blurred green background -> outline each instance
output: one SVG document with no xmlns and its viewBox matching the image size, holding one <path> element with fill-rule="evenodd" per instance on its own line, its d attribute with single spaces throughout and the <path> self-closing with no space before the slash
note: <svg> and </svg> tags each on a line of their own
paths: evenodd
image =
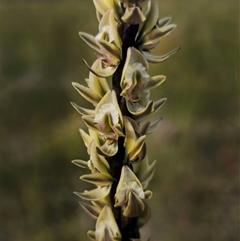
<svg viewBox="0 0 240 241">
<path fill-rule="evenodd" d="M 78 128 L 85 128 L 80 116 L 69 104 L 70 100 L 82 106 L 88 105 L 72 87 L 71 82 L 84 83 L 84 79 L 88 76 L 88 71 L 80 59 L 85 58 L 90 64 L 96 56 L 77 34 L 80 30 L 93 34 L 97 34 L 97 22 L 92 1 L 88 0 L 29 1 L 25 0 L 2 1 L 2 75 L 2 225 L 1 241 L 79 241 L 86 240 L 86 230 L 94 228 L 94 221 L 89 218 L 78 204 L 78 198 L 73 195 L 72 191 L 82 191 L 89 186 L 77 179 L 84 171 L 72 165 L 70 161 L 75 158 L 88 159 L 85 148 L 78 132 Z M 160 17 L 173 16 L 173 22 L 179 26 L 173 33 L 164 39 L 154 53 L 162 54 L 178 46 L 182 47 L 181 51 L 163 63 L 150 66 L 151 74 L 165 74 L 168 80 L 160 87 L 152 92 L 152 98 L 156 100 L 166 96 L 169 100 L 154 117 L 164 116 L 163 121 L 154 133 L 148 138 L 148 151 L 150 160 L 158 159 L 155 175 L 149 187 L 155 193 L 150 203 L 153 215 L 142 231 L 143 241 L 150 235 L 157 241 L 239 241 L 239 44 L 239 0 L 163 0 L 159 2 Z"/>
</svg>

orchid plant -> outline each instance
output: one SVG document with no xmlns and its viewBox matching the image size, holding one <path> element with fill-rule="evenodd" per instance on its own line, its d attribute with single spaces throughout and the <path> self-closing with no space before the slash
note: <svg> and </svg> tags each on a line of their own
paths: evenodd
<svg viewBox="0 0 240 241">
<path fill-rule="evenodd" d="M 81 114 L 84 122 L 88 128 L 88 133 L 80 128 L 80 133 L 89 155 L 89 160 L 87 161 L 77 159 L 72 161 L 77 166 L 88 169 L 88 173 L 79 178 L 96 186 L 93 189 L 74 193 L 85 201 L 79 202 L 82 207 L 93 218 L 97 220 L 95 230 L 91 230 L 87 233 L 90 240 L 95 241 L 140 241 L 140 234 L 139 230 L 148 220 L 150 216 L 150 209 L 146 201 L 152 197 L 152 192 L 146 188 L 152 177 L 156 161 L 150 163 L 147 156 L 147 150 L 145 142 L 147 135 L 154 131 L 161 119 L 154 122 L 149 122 L 149 116 L 160 108 L 166 100 L 165 98 L 155 101 L 150 99 L 150 90 L 161 85 L 166 79 L 164 75 L 149 76 L 149 63 L 160 63 L 179 50 L 177 48 L 164 55 L 158 56 L 152 54 L 151 50 L 157 46 L 161 39 L 175 29 L 176 25 L 170 23 L 171 17 L 159 19 L 158 5 L 157 0 L 93 0 L 96 10 L 96 14 L 99 25 L 99 32 L 94 36 L 83 32 L 79 33 L 81 38 L 93 49 L 96 54 L 97 58 L 91 66 L 83 60 L 90 72 L 86 81 L 87 87 L 78 83 L 73 83 L 73 87 L 78 91 L 80 95 L 93 105 L 92 109 L 83 108 L 72 102 L 73 107 Z M 113 79 L 110 85 L 109 78 Z"/>
</svg>

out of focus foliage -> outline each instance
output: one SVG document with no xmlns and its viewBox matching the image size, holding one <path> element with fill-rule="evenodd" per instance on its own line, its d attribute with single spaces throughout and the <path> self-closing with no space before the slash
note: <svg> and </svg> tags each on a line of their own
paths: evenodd
<svg viewBox="0 0 240 241">
<path fill-rule="evenodd" d="M 1 237 L 3 241 L 56 241 L 62 240 L 73 241 L 84 240 L 86 230 L 94 225 L 78 205 L 77 198 L 71 194 L 73 190 L 83 191 L 86 187 L 76 177 L 82 175 L 82 170 L 76 168 L 69 162 L 76 157 L 87 158 L 85 149 L 78 133 L 78 128 L 84 126 L 81 118 L 70 105 L 70 100 L 80 104 L 84 101 L 71 87 L 71 82 L 83 82 L 89 73 L 80 59 L 84 58 L 91 62 L 95 59 L 92 53 L 78 36 L 79 29 L 95 35 L 95 13 L 91 1 L 84 0 L 78 1 L 22 1 L 3 1 L 2 8 L 2 76 L 2 213 L 3 225 Z M 173 15 L 173 22 L 178 24 L 178 28 L 168 37 L 161 42 L 159 48 L 154 51 L 159 54 L 181 45 L 182 50 L 162 64 L 151 66 L 152 74 L 163 74 L 168 77 L 161 89 L 161 94 L 153 90 L 153 99 L 158 99 L 158 95 L 167 97 L 168 101 L 158 114 L 165 117 L 157 130 L 148 141 L 149 159 L 157 157 L 156 173 L 151 183 L 154 196 L 150 204 L 153 211 L 147 233 L 153 233 L 153 240 L 178 241 L 203 241 L 237 241 L 239 224 L 239 61 L 239 0 L 197 0 L 193 1 L 163 0 L 159 2 L 161 17 Z"/>
</svg>

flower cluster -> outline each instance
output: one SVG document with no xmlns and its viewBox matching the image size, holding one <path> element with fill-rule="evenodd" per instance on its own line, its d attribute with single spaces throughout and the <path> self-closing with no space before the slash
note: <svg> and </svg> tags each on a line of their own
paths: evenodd
<svg viewBox="0 0 240 241">
<path fill-rule="evenodd" d="M 140 239 L 139 229 L 146 223 L 150 216 L 150 209 L 146 201 L 152 197 L 152 192 L 146 188 L 153 175 L 156 161 L 149 163 L 145 141 L 147 136 L 158 126 L 160 119 L 153 122 L 149 122 L 149 116 L 160 108 L 166 100 L 165 98 L 155 101 L 150 99 L 150 90 L 162 84 L 166 77 L 162 75 L 149 76 L 149 63 L 159 63 L 178 51 L 178 47 L 164 55 L 158 56 L 152 55 L 150 51 L 159 43 L 160 39 L 169 34 L 177 25 L 169 24 L 171 18 L 159 19 L 157 0 L 93 0 L 99 25 L 99 31 L 95 36 L 80 31 L 80 36 L 95 52 L 97 59 L 91 66 L 84 60 L 83 61 L 89 69 L 89 78 L 86 79 L 87 87 L 78 83 L 73 83 L 73 87 L 78 91 L 80 95 L 93 105 L 92 109 L 83 108 L 74 103 L 70 103 L 82 115 L 82 119 L 88 128 L 88 133 L 80 128 L 80 133 L 89 155 L 89 161 L 73 160 L 74 165 L 88 169 L 89 173 L 80 177 L 80 179 L 93 184 L 95 189 L 74 193 L 86 202 L 79 203 L 96 221 L 95 231 L 88 231 L 88 236 L 92 241 L 119 240 L 127 241 Z M 113 81 L 111 86 L 108 77 L 112 77 Z"/>
</svg>

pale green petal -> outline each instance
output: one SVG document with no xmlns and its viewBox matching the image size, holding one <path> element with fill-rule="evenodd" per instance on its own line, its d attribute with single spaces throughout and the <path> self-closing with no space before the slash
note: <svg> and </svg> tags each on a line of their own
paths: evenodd
<svg viewBox="0 0 240 241">
<path fill-rule="evenodd" d="M 95 232 L 91 230 L 90 229 L 87 233 L 88 237 L 89 237 L 90 241 L 96 241 Z"/>
<path fill-rule="evenodd" d="M 129 199 L 125 209 L 124 210 L 123 215 L 127 217 L 136 217 L 140 215 L 143 211 L 145 207 L 145 206 L 142 200 L 134 191 L 130 191 L 129 195 Z"/>
<path fill-rule="evenodd" d="M 135 167 L 134 170 L 137 176 L 141 182 L 143 186 L 144 190 L 148 185 L 149 181 L 152 179 L 154 172 L 156 161 L 155 159 L 149 166 L 149 162 L 147 157 L 143 159 L 142 162 L 133 166 Z M 135 169 L 137 166 L 138 165 L 138 167 L 139 168 Z"/>
<path fill-rule="evenodd" d="M 175 49 L 171 51 L 164 55 L 157 56 L 145 51 L 142 52 L 146 59 L 149 63 L 158 63 L 162 62 L 167 59 L 172 55 L 176 53 L 176 52 L 180 50 L 180 48 L 175 48 Z"/>
<path fill-rule="evenodd" d="M 134 161 L 135 159 L 142 149 L 142 148 L 145 143 L 146 136 L 145 135 L 140 137 L 136 140 L 134 147 L 128 155 L 129 161 Z"/>
<path fill-rule="evenodd" d="M 110 15 L 110 20 L 109 18 L 110 24 L 110 28 L 111 26 L 112 33 L 114 37 L 114 41 L 116 45 L 119 49 L 121 49 L 122 43 L 121 37 L 120 36 L 118 32 L 117 25 L 116 20 L 115 22 L 115 17 L 116 15 L 113 10 L 111 10 Z M 115 4 L 115 7 L 117 7 L 117 4 Z"/>
<path fill-rule="evenodd" d="M 87 33 L 81 32 L 79 32 L 80 37 L 93 49 L 97 52 L 100 53 L 101 53 L 100 48 L 98 44 L 95 39 L 95 37 Z"/>
<path fill-rule="evenodd" d="M 167 98 L 163 98 L 159 100 L 154 102 L 154 111 L 152 112 L 155 112 L 161 108 L 159 107 L 162 107 L 165 102 L 166 102 Z"/>
<path fill-rule="evenodd" d="M 74 192 L 75 196 L 76 195 L 85 200 L 96 201 L 94 200 L 99 200 L 106 197 L 109 193 L 111 188 L 111 186 L 106 186 L 104 187 L 99 187 L 95 189 L 88 191 L 82 192 L 84 193 Z"/>
<path fill-rule="evenodd" d="M 83 160 L 75 159 L 77 160 L 72 160 L 72 163 L 77 166 L 83 168 L 90 168 L 88 166 L 88 162 L 87 162 Z"/>
<path fill-rule="evenodd" d="M 104 40 L 98 40 L 99 45 L 102 51 L 103 48 L 105 50 L 104 53 L 106 52 L 106 55 L 110 55 L 117 60 L 113 61 L 118 63 L 121 58 L 121 53 L 119 49 L 115 45 Z"/>
<path fill-rule="evenodd" d="M 97 186 L 107 186 L 111 185 L 113 180 L 110 174 L 106 175 L 107 174 L 97 173 L 93 173 L 89 174 L 86 174 L 81 176 L 80 179 L 87 182 L 91 183 Z"/>
<path fill-rule="evenodd" d="M 150 217 L 151 213 L 150 209 L 147 203 L 143 201 L 145 206 L 143 212 L 141 214 L 138 218 L 137 222 L 137 226 L 140 228 L 146 224 Z"/>
<path fill-rule="evenodd" d="M 79 92 L 81 96 L 91 103 L 95 105 L 100 101 L 101 97 L 102 96 L 99 96 L 91 90 L 88 88 L 84 86 L 74 82 L 72 84 L 75 89 Z"/>
<path fill-rule="evenodd" d="M 151 5 L 150 10 L 147 15 L 147 18 L 145 22 L 144 23 L 143 27 L 139 36 L 141 36 L 140 37 L 138 41 L 139 43 L 145 35 L 150 31 L 153 29 L 157 22 L 159 17 L 158 3 L 157 0 L 153 0 L 149 1 Z"/>
<path fill-rule="evenodd" d="M 94 74 L 99 77 L 105 78 L 113 75 L 113 74 L 116 70 L 118 66 L 118 65 L 116 66 L 103 68 L 99 69 L 101 68 L 91 68 L 85 60 L 84 59 L 82 60 L 89 70 Z"/>
<path fill-rule="evenodd" d="M 95 230 L 96 240 L 99 241 L 120 241 L 121 239 L 121 234 L 115 219 L 112 212 L 111 207 L 107 205 L 105 205 L 100 214 L 97 220 L 96 225 L 96 232 Z"/>
<path fill-rule="evenodd" d="M 162 118 L 161 118 L 156 121 L 152 123 L 151 124 L 148 130 L 147 134 L 149 134 L 153 132 L 157 127 L 160 122 L 161 122 Z"/>
<path fill-rule="evenodd" d="M 76 104 L 72 102 L 70 102 L 71 104 L 77 111 L 78 112 L 82 115 L 94 115 L 95 111 L 93 110 L 88 109 L 81 107 Z"/>
<path fill-rule="evenodd" d="M 94 119 L 92 117 L 88 116 L 84 115 L 86 116 L 82 116 L 82 118 L 87 127 L 92 130 L 96 132 L 97 132 L 101 133 L 100 132 L 96 126 L 94 122 Z"/>
<path fill-rule="evenodd" d="M 100 210 L 96 207 L 92 205 L 86 203 L 80 202 L 79 203 L 81 206 L 92 218 L 97 219 L 100 213 Z"/>
<path fill-rule="evenodd" d="M 171 23 L 172 18 L 170 17 L 165 17 L 165 18 L 158 20 L 157 24 L 157 28 L 158 26 L 159 28 L 164 26 L 168 24 L 170 21 Z"/>
<path fill-rule="evenodd" d="M 86 147 L 89 147 L 91 142 L 92 142 L 93 138 L 84 131 L 85 130 L 79 129 L 80 133 Z"/>
<path fill-rule="evenodd" d="M 125 138 L 124 145 L 126 150 L 125 150 L 128 155 L 133 149 L 134 148 L 137 137 L 134 129 L 132 125 L 131 124 L 131 123 L 127 117 L 124 117 L 125 133 Z"/>
<path fill-rule="evenodd" d="M 117 153 L 118 149 L 118 145 L 117 141 L 115 141 L 110 145 L 106 144 L 108 143 L 103 143 L 105 144 L 101 146 L 97 146 L 97 152 L 101 155 L 108 157 L 114 156 Z"/>
<path fill-rule="evenodd" d="M 94 141 L 91 144 L 90 149 L 90 153 L 91 159 L 95 168 L 101 173 L 107 175 L 109 175 L 110 169 L 110 167 L 108 163 L 104 157 L 98 155 L 96 149 L 96 145 Z"/>
<path fill-rule="evenodd" d="M 148 106 L 143 106 L 137 102 L 133 103 L 129 101 L 126 102 L 128 111 L 133 115 L 134 115 L 134 118 L 139 119 L 143 116 L 145 116 L 152 112 L 153 108 L 153 101 L 151 101 L 146 105 Z"/>
<path fill-rule="evenodd" d="M 130 8 L 126 8 L 126 10 L 124 14 L 121 19 L 126 23 L 133 25 L 135 25 L 140 24 L 146 20 L 146 18 L 142 12 L 139 7 L 128 7 Z"/>
<path fill-rule="evenodd" d="M 159 40 L 163 37 L 164 37 L 172 32 L 176 27 L 176 25 L 174 24 L 171 24 L 164 26 L 160 28 L 156 28 L 151 31 L 147 34 L 146 34 L 140 43 L 141 49 L 148 48 L 148 46 L 154 45 L 159 42 Z"/>
<path fill-rule="evenodd" d="M 96 94 L 102 97 L 105 95 L 108 90 L 110 90 L 109 86 L 105 78 L 100 78 L 95 75 L 91 72 L 89 74 L 89 79 L 87 81 L 89 88 L 93 90 Z M 102 60 L 98 59 L 93 63 L 92 68 L 101 69 L 102 69 L 102 66 L 101 61 Z"/>
<path fill-rule="evenodd" d="M 149 121 L 145 122 L 145 123 L 141 125 L 141 130 L 140 131 L 141 135 L 146 135 L 148 132 L 148 130 L 150 126 L 151 122 Z"/>
<path fill-rule="evenodd" d="M 145 196 L 146 199 L 151 199 L 151 198 L 153 194 L 150 190 L 147 190 L 144 192 Z"/>
<path fill-rule="evenodd" d="M 163 83 L 165 81 L 166 77 L 167 76 L 162 75 L 158 75 L 156 76 L 150 77 L 150 79 L 147 83 L 146 88 L 145 86 L 145 90 L 149 90 L 157 87 Z"/>
</svg>

